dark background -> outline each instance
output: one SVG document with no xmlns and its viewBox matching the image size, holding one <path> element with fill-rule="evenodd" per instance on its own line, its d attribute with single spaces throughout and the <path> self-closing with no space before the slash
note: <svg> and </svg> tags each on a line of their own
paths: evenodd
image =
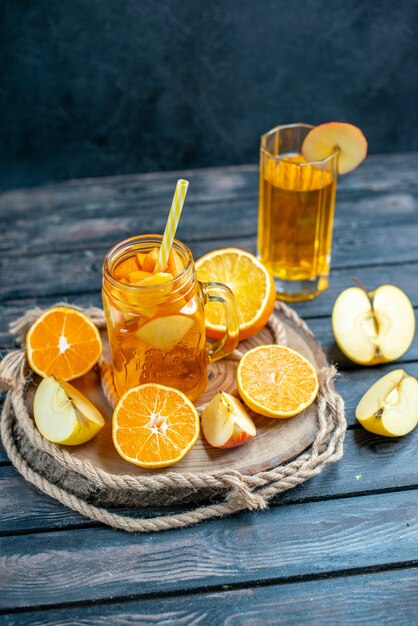
<svg viewBox="0 0 418 626">
<path fill-rule="evenodd" d="M 418 150 L 417 114 L 418 98 L 418 0 L 269 0 L 2 0 L 0 10 L 0 58 L 2 63 L 0 105 L 0 189 L 31 185 L 68 178 L 254 162 L 258 161 L 259 134 L 281 123 L 301 121 L 315 124 L 331 120 L 349 121 L 362 127 L 369 141 L 370 153 Z"/>
</svg>

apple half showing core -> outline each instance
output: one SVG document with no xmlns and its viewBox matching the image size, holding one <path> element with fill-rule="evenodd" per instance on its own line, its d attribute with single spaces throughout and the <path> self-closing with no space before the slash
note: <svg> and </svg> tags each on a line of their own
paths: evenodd
<svg viewBox="0 0 418 626">
<path fill-rule="evenodd" d="M 415 314 L 410 300 L 402 290 L 392 285 L 384 285 L 369 293 L 357 287 L 349 288 L 341 293 L 334 304 L 332 315 L 332 327 L 336 342 L 343 353 L 356 364 L 371 365 L 392 361 L 402 356 L 408 349 L 413 341 L 415 330 Z"/>
<path fill-rule="evenodd" d="M 392 437 L 396 437 L 405 435 L 412 431 L 418 424 L 418 382 L 413 376 L 407 375 L 403 369 L 397 369 L 383 376 L 369 388 L 360 401 L 356 409 L 356 417 L 366 430 L 375 434 Z"/>
</svg>

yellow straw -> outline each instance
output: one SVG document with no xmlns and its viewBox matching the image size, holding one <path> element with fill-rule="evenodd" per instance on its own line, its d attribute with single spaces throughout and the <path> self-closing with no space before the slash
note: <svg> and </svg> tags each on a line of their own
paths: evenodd
<svg viewBox="0 0 418 626">
<path fill-rule="evenodd" d="M 171 250 L 180 218 L 189 183 L 187 180 L 179 179 L 177 183 L 164 233 L 159 253 L 156 270 L 160 272 L 164 270 L 168 262 L 168 258 Z"/>
</svg>

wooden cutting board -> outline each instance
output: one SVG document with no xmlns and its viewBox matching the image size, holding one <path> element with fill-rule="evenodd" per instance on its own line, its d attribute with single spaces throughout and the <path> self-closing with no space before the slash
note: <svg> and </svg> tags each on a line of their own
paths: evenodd
<svg viewBox="0 0 418 626">
<path fill-rule="evenodd" d="M 73 383 L 102 411 L 107 424 L 94 439 L 80 446 L 65 448 L 72 454 L 111 474 L 128 474 L 134 476 L 140 476 L 174 471 L 182 473 L 213 472 L 231 469 L 247 474 L 253 474 L 273 468 L 295 457 L 311 444 L 317 432 L 316 403 L 295 417 L 287 419 L 277 419 L 265 418 L 250 411 L 257 428 L 257 434 L 254 439 L 240 447 L 227 450 L 221 450 L 210 447 L 201 435 L 195 446 L 183 460 L 174 466 L 165 469 L 153 470 L 142 469 L 126 462 L 118 454 L 113 446 L 111 434 L 111 424 L 112 410 L 105 398 L 101 388 L 99 374 L 95 369 Z M 288 346 L 300 352 L 319 369 L 328 365 L 320 345 L 311 337 L 281 312 L 275 314 L 284 325 Z M 236 394 L 236 369 L 239 361 L 231 359 L 224 359 L 209 366 L 209 380 L 208 387 L 196 403 L 197 407 L 207 402 L 221 389 L 230 393 Z M 260 333 L 238 346 L 241 353 L 257 345 L 273 343 L 274 339 L 271 329 L 267 325 Z M 28 407 L 32 407 L 34 387 L 28 393 Z"/>
</svg>

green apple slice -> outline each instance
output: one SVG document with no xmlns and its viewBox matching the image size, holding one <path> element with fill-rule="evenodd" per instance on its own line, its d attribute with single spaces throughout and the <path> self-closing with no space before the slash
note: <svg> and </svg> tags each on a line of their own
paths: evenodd
<svg viewBox="0 0 418 626">
<path fill-rule="evenodd" d="M 193 319 L 189 317 L 181 315 L 172 315 L 168 316 L 158 317 L 144 324 L 134 335 L 140 339 L 148 343 L 149 345 L 162 351 L 168 351 L 173 348 L 176 344 L 181 342 L 186 335 L 191 329 L 194 323 Z"/>
<path fill-rule="evenodd" d="M 50 442 L 68 445 L 78 445 L 87 441 L 94 437 L 105 424 L 103 417 L 93 404 L 73 386 L 62 380 L 51 376 L 42 380 L 37 389 L 34 400 L 34 417 L 36 425 L 41 434 Z"/>
<path fill-rule="evenodd" d="M 406 374 L 404 370 L 398 368 L 382 377 L 368 389 L 360 401 L 356 409 L 356 417 L 366 430 L 376 434 L 392 437 L 402 436 L 412 431 L 418 425 L 418 383 L 415 378 Z"/>
<path fill-rule="evenodd" d="M 204 435 L 208 443 L 212 446 L 218 448 L 230 448 L 242 445 L 256 436 L 256 428 L 254 423 L 246 410 L 239 400 L 226 392 L 219 391 L 212 399 L 202 412 L 201 424 Z"/>
</svg>

